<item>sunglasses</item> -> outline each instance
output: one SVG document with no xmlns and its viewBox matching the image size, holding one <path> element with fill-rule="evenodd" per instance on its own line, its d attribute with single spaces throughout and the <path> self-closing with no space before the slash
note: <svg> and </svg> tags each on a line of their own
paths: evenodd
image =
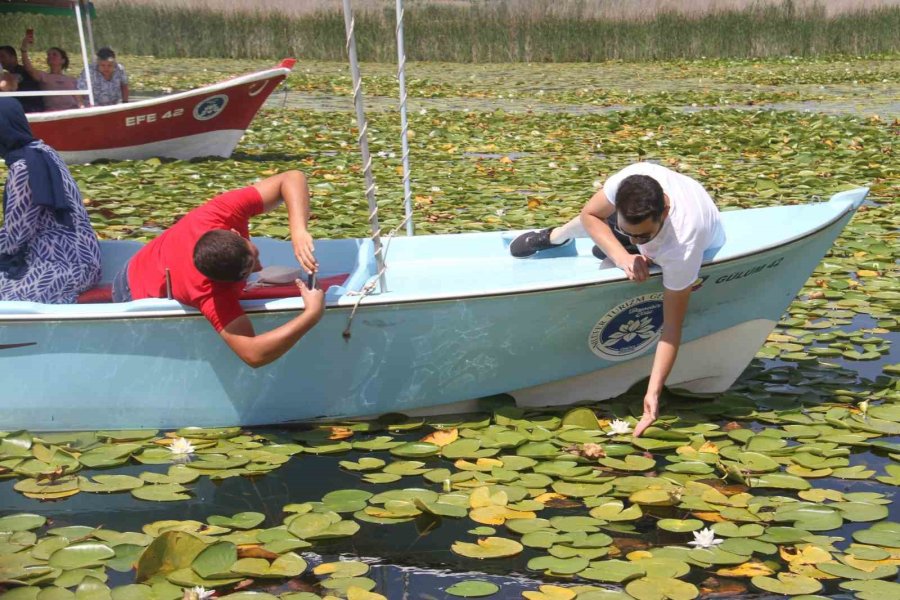
<svg viewBox="0 0 900 600">
<path fill-rule="evenodd" d="M 644 244 L 648 243 L 658 236 L 662 229 L 664 223 L 664 219 L 660 224 L 656 232 L 645 234 L 636 234 L 622 230 L 617 223 L 612 224 L 612 228 L 615 232 L 631 239 L 639 244 Z"/>
</svg>

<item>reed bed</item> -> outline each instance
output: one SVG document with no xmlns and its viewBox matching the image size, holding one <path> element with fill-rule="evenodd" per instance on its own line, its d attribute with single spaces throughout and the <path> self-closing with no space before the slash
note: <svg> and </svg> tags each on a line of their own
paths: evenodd
<svg viewBox="0 0 900 600">
<path fill-rule="evenodd" d="M 406 50 L 409 60 L 460 62 L 580 62 L 698 58 L 750 58 L 754 57 L 893 54 L 900 51 L 900 3 L 844 0 L 841 12 L 820 3 L 803 1 L 706 3 L 713 7 L 705 12 L 678 9 L 677 3 L 639 0 L 647 9 L 643 14 L 597 12 L 604 4 L 566 0 L 557 3 L 534 0 L 496 0 L 489 2 L 431 1 L 408 2 L 405 23 Z M 230 0 L 208 0 L 204 3 L 172 3 L 161 0 L 130 2 L 109 0 L 99 3 L 94 35 L 98 46 L 109 45 L 121 53 L 168 57 L 273 58 L 288 56 L 321 60 L 345 60 L 344 25 L 339 1 L 300 3 L 316 10 L 281 12 L 277 0 L 267 0 L 251 12 Z M 377 62 L 396 61 L 394 2 L 367 1 L 357 13 L 357 41 L 361 60 Z M 65 19 L 27 15 L 5 15 L 0 27 L 0 43 L 15 44 L 26 27 L 35 27 L 39 47 L 55 45 L 78 47 L 73 25 Z"/>
</svg>

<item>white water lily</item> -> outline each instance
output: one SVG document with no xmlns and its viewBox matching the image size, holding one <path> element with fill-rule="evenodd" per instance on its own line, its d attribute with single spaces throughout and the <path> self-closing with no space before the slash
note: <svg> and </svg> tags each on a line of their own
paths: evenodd
<svg viewBox="0 0 900 600">
<path fill-rule="evenodd" d="M 869 405 L 869 404 L 868 400 L 864 400 L 858 404 L 858 407 L 860 411 L 863 416 L 867 416 L 867 412 Z"/>
<path fill-rule="evenodd" d="M 709 528 L 705 528 L 701 530 L 693 532 L 694 540 L 687 544 L 700 548 L 711 548 L 723 542 L 724 540 L 715 537 L 714 531 Z"/>
<path fill-rule="evenodd" d="M 194 453 L 195 449 L 191 443 L 187 439 L 180 437 L 175 439 L 169 447 L 169 449 L 173 455 L 188 455 Z"/>
<path fill-rule="evenodd" d="M 215 590 L 207 590 L 201 586 L 196 586 L 190 589 L 184 588 L 182 600 L 206 600 L 210 598 L 215 594 Z"/>
<path fill-rule="evenodd" d="M 629 424 L 625 421 L 620 419 L 614 419 L 610 424 L 611 430 L 606 434 L 610 436 L 615 435 L 622 435 L 627 434 L 631 432 L 631 428 Z"/>
</svg>

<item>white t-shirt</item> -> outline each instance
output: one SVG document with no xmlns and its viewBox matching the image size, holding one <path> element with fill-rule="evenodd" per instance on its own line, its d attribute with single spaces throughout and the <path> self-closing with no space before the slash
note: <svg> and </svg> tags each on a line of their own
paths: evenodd
<svg viewBox="0 0 900 600">
<path fill-rule="evenodd" d="M 718 211 L 712 199 L 700 184 L 692 178 L 656 164 L 643 162 L 630 165 L 608 178 L 602 187 L 610 202 L 614 205 L 617 191 L 622 181 L 632 175 L 645 175 L 651 177 L 660 184 L 670 203 L 668 215 L 659 234 L 647 244 L 638 244 L 638 250 L 662 269 L 664 287 L 674 291 L 682 290 L 693 284 L 697 279 L 705 250 L 722 246 L 725 241 L 725 234 Z"/>
</svg>

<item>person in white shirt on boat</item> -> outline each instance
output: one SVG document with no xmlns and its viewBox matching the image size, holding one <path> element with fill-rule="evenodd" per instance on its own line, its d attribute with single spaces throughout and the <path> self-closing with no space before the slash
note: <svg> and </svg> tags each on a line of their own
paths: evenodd
<svg viewBox="0 0 900 600">
<path fill-rule="evenodd" d="M 662 166 L 645 162 L 631 165 L 612 175 L 584 206 L 579 216 L 562 226 L 521 234 L 510 246 L 511 255 L 521 258 L 567 243 L 574 238 L 588 236 L 596 243 L 594 254 L 600 258 L 607 258 L 624 271 L 629 279 L 638 282 L 647 281 L 651 262 L 662 269 L 663 299 L 663 330 L 657 346 L 644 401 L 643 416 L 635 428 L 634 435 L 640 436 L 658 417 L 659 396 L 675 362 L 681 340 L 682 327 L 693 285 L 697 279 L 705 252 L 722 246 L 726 239 L 719 212 L 710 196 L 699 182 Z"/>
<path fill-rule="evenodd" d="M 89 70 L 91 78 L 95 106 L 105 106 L 128 102 L 129 98 L 128 76 L 123 66 L 117 62 L 115 53 L 108 47 L 97 50 L 97 62 L 90 65 Z M 87 90 L 86 71 L 82 71 L 78 78 L 78 89 Z"/>
</svg>

